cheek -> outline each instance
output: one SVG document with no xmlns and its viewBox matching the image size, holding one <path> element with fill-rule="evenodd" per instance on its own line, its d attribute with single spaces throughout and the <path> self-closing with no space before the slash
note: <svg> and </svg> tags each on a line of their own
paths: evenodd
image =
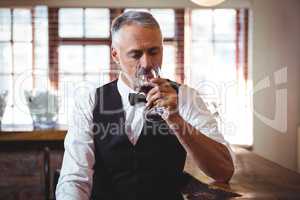
<svg viewBox="0 0 300 200">
<path fill-rule="evenodd" d="M 137 63 L 136 61 L 133 61 L 124 57 L 121 57 L 120 61 L 120 65 L 122 66 L 120 66 L 122 71 L 126 73 L 128 75 L 132 77 L 135 75 Z"/>
<path fill-rule="evenodd" d="M 134 77 L 136 72 L 136 68 L 134 67 L 125 67 L 126 69 L 125 68 L 127 75 L 129 75 L 130 77 Z"/>
<path fill-rule="evenodd" d="M 156 66 L 162 66 L 163 56 L 161 55 L 155 55 L 157 56 L 153 57 L 153 64 Z"/>
<path fill-rule="evenodd" d="M 156 55 L 155 55 L 153 59 L 154 59 L 154 63 L 157 65 L 161 65 L 160 66 L 162 65 L 163 57 L 163 51 L 162 50 Z"/>
</svg>

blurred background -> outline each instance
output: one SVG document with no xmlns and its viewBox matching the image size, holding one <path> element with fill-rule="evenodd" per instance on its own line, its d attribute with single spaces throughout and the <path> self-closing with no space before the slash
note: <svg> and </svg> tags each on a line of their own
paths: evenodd
<svg viewBox="0 0 300 200">
<path fill-rule="evenodd" d="M 249 9 L 245 8 L 188 9 L 172 8 L 121 8 L 60 7 L 56 8 L 45 5 L 38 5 L 31 8 L 1 8 L 0 12 L 1 24 L 1 89 L 9 90 L 7 107 L 2 120 L 2 124 L 31 124 L 32 120 L 23 94 L 25 90 L 48 90 L 55 91 L 59 98 L 59 111 L 58 124 L 67 124 L 76 91 L 83 84 L 97 87 L 109 82 L 117 77 L 118 69 L 111 59 L 110 52 L 110 26 L 112 19 L 123 12 L 130 10 L 140 10 L 152 13 L 160 24 L 164 38 L 164 54 L 162 70 L 162 76 L 178 82 L 187 84 L 198 90 L 207 100 L 222 106 L 221 113 L 224 119 L 222 128 L 226 133 L 227 139 L 234 143 L 252 145 L 252 118 L 250 112 L 250 98 L 251 80 L 248 75 L 249 67 Z"/>
<path fill-rule="evenodd" d="M 6 105 L 3 111 L 2 130 L 6 137 L 0 135 L 2 154 L 0 151 L 0 168 L 6 169 L 1 173 L 4 177 L 11 172 L 7 169 L 25 155 L 9 149 L 9 145 L 18 146 L 28 142 L 21 128 L 32 125 L 33 120 L 23 91 L 50 91 L 58 97 L 58 107 L 57 124 L 63 128 L 53 131 L 57 134 L 66 131 L 75 95 L 83 86 L 87 88 L 98 87 L 117 78 L 118 66 L 112 62 L 110 54 L 110 25 L 113 19 L 120 14 L 129 10 L 140 10 L 152 13 L 160 24 L 164 38 L 164 53 L 162 71 L 162 76 L 197 89 L 211 110 L 219 114 L 219 126 L 226 140 L 231 144 L 243 146 L 264 157 L 294 171 L 300 170 L 300 145 L 297 141 L 297 129 L 300 123 L 300 45 L 300 2 L 296 0 L 228 0 L 215 7 L 202 7 L 187 0 L 141 1 L 125 0 L 121 1 L 37 0 L 0 0 L 0 91 L 7 91 Z M 42 164 L 45 146 L 54 149 L 50 155 L 51 168 L 59 168 L 63 149 L 63 139 L 55 138 L 46 140 L 34 144 L 25 161 L 19 162 L 20 165 L 32 162 L 32 174 L 39 177 L 33 169 Z M 0 192 L 13 199 L 5 190 L 9 187 L 0 176 Z M 6 136 L 16 134 L 16 129 L 23 134 L 21 138 L 17 136 Z M 37 188 L 35 192 L 38 200 L 42 189 Z M 33 194 L 32 189 L 29 185 L 28 194 Z M 39 141 L 32 136 L 30 140 Z M 45 135 L 41 138 L 52 138 Z M 48 136 L 52 132 L 47 130 Z M 41 145 L 44 141 L 48 145 Z M 32 133 L 35 129 L 27 131 Z"/>
</svg>

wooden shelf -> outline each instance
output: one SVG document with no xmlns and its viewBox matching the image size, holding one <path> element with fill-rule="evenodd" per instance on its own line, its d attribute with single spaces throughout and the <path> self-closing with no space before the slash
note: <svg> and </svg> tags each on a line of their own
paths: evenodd
<svg viewBox="0 0 300 200">
<path fill-rule="evenodd" d="M 67 130 L 67 128 L 62 126 L 58 126 L 57 128 L 52 129 L 38 130 L 34 130 L 32 126 L 3 126 L 0 132 L 0 142 L 19 141 L 63 141 L 65 137 Z"/>
</svg>

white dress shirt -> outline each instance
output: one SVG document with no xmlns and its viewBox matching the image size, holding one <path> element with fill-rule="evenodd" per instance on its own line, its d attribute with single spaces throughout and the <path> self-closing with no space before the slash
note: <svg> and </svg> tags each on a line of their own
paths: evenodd
<svg viewBox="0 0 300 200">
<path fill-rule="evenodd" d="M 95 162 L 94 149 L 94 144 L 92 130 L 93 117 L 92 113 L 94 106 L 96 88 L 84 94 L 81 94 L 80 98 L 75 98 L 75 102 L 72 117 L 69 121 L 69 128 L 64 143 L 65 151 L 60 175 L 56 191 L 56 200 L 88 200 L 90 197 L 92 187 L 93 173 L 93 167 Z M 179 113 L 182 117 L 185 120 L 202 133 L 219 142 L 227 146 L 233 159 L 234 157 L 229 145 L 224 139 L 224 138 L 218 129 L 216 118 L 208 110 L 205 104 L 197 91 L 185 85 L 179 86 L 178 101 Z M 120 94 L 125 114 L 125 118 L 126 133 L 131 143 L 135 145 L 140 135 L 144 123 L 143 112 L 145 108 L 145 103 L 139 103 L 133 106 L 129 105 L 128 94 L 135 91 L 129 87 L 128 87 L 120 77 L 117 82 L 117 87 Z"/>
</svg>

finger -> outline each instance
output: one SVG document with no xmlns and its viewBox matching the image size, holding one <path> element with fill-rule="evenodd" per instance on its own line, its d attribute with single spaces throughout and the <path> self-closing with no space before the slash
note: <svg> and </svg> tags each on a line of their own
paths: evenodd
<svg viewBox="0 0 300 200">
<path fill-rule="evenodd" d="M 169 106 L 169 102 L 166 100 L 159 99 L 159 101 L 158 99 L 155 103 L 155 106 L 160 107 L 168 108 Z"/>
<path fill-rule="evenodd" d="M 147 96 L 146 100 L 150 102 L 154 101 L 163 97 L 163 93 L 162 92 L 158 90 L 159 91 L 157 91 L 154 93 L 150 95 L 147 95 Z"/>
<path fill-rule="evenodd" d="M 153 87 L 149 92 L 148 91 L 147 98 L 150 96 L 152 96 L 159 91 L 159 86 L 157 86 Z"/>
<path fill-rule="evenodd" d="M 153 102 L 154 105 L 155 103 L 155 106 L 167 107 L 167 108 L 171 107 L 169 108 L 174 107 L 178 107 L 176 106 L 177 104 L 177 99 L 175 99 L 169 96 L 165 96 Z"/>
<path fill-rule="evenodd" d="M 157 101 L 160 100 L 164 100 L 164 96 L 165 96 L 162 92 L 158 91 L 157 92 L 150 96 L 147 96 L 146 101 L 147 99 L 147 103 L 146 106 L 151 106 L 156 105 Z"/>
<path fill-rule="evenodd" d="M 156 100 L 149 102 L 151 101 L 147 102 L 146 107 L 148 109 L 152 108 L 153 107 L 158 105 L 158 103 L 162 100 L 160 99 L 156 99 Z"/>
<path fill-rule="evenodd" d="M 168 108 L 171 106 L 169 104 L 171 103 L 166 99 L 162 98 L 164 99 L 158 99 L 153 102 L 153 106 L 158 107 Z"/>
<path fill-rule="evenodd" d="M 164 93 L 168 93 L 170 89 L 166 87 L 155 86 L 155 87 L 150 90 L 147 95 L 147 97 L 153 96 L 155 93 L 159 92 Z"/>
</svg>

